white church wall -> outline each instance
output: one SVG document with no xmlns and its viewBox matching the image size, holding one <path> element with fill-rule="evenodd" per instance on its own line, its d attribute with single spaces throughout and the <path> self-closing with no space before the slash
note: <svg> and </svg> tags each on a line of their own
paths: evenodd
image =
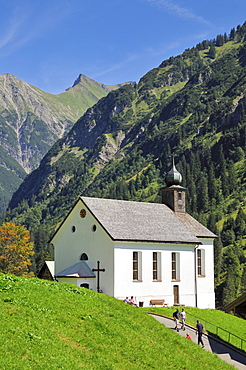
<svg viewBox="0 0 246 370">
<path fill-rule="evenodd" d="M 214 281 L 214 255 L 213 240 L 209 239 L 210 240 L 202 240 L 203 244 L 199 248 L 204 250 L 204 259 L 205 257 L 204 266 L 204 276 L 197 276 L 197 304 L 199 308 L 215 308 L 215 304 Z"/>
<path fill-rule="evenodd" d="M 114 296 L 120 299 L 133 295 L 138 302 L 144 302 L 144 306 L 149 306 L 151 299 L 163 298 L 170 306 L 174 303 L 173 288 L 174 284 L 179 286 L 179 300 L 181 304 L 193 306 L 195 302 L 194 262 L 194 246 L 184 245 L 174 245 L 143 243 L 117 243 L 115 247 L 115 253 L 114 262 L 117 267 L 115 273 L 115 292 Z M 142 256 L 142 281 L 133 281 L 133 251 L 141 252 Z M 176 252 L 180 254 L 180 279 L 172 282 L 171 259 L 172 252 Z M 160 281 L 153 281 L 153 252 L 160 252 L 161 260 L 161 277 Z"/>
<path fill-rule="evenodd" d="M 113 243 L 105 231 L 101 227 L 99 223 L 95 219 L 81 201 L 79 201 L 68 216 L 60 229 L 53 239 L 53 242 L 55 246 L 55 274 L 79 262 L 81 257 L 82 253 L 86 253 L 88 257 L 87 265 L 92 269 L 97 267 L 97 261 L 100 261 L 100 268 L 105 268 L 105 272 L 100 272 L 100 287 L 103 291 L 107 290 L 107 294 L 113 295 Z M 93 278 L 93 279 L 83 279 L 83 281 L 72 279 L 72 283 L 79 285 L 82 283 L 86 283 L 90 280 L 89 284 L 89 288 L 96 290 L 97 288 L 97 278 Z M 82 209 L 86 209 L 86 215 L 83 219 L 79 216 Z M 97 277 L 97 272 L 94 273 Z"/>
</svg>

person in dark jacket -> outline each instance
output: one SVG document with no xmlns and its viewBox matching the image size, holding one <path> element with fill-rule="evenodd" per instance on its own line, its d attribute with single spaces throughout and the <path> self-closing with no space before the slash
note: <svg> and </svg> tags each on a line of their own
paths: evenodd
<svg viewBox="0 0 246 370">
<path fill-rule="evenodd" d="M 203 326 L 200 322 L 201 321 L 197 320 L 196 329 L 196 333 L 198 336 L 198 344 L 199 346 L 201 342 L 202 347 L 203 349 L 204 345 L 202 337 L 204 331 L 204 327 Z"/>
<path fill-rule="evenodd" d="M 177 310 L 173 313 L 173 317 L 175 322 L 175 328 L 177 331 L 178 332 L 179 332 L 178 325 L 179 321 L 180 313 L 178 309 L 175 309 Z"/>
</svg>

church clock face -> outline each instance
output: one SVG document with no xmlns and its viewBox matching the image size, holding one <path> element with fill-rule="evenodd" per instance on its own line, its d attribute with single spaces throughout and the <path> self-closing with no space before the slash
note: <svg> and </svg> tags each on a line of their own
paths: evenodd
<svg viewBox="0 0 246 370">
<path fill-rule="evenodd" d="M 81 209 L 80 212 L 80 216 L 81 218 L 85 218 L 86 216 L 86 210 L 85 209 Z"/>
</svg>

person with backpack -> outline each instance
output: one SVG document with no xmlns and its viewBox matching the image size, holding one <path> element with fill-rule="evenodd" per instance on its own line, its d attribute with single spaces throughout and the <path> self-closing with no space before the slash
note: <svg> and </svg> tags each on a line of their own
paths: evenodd
<svg viewBox="0 0 246 370">
<path fill-rule="evenodd" d="M 175 322 L 175 331 L 176 329 L 178 333 L 179 332 L 178 325 L 179 321 L 180 313 L 178 309 L 175 309 L 177 310 L 173 313 L 173 317 Z"/>
</svg>

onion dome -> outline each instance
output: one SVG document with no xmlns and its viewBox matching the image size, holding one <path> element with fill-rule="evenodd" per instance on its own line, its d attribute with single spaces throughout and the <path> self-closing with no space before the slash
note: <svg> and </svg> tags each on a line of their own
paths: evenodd
<svg viewBox="0 0 246 370">
<path fill-rule="evenodd" d="M 173 165 L 170 171 L 166 173 L 165 181 L 168 187 L 172 186 L 173 185 L 180 185 L 182 180 L 182 176 L 178 170 L 176 168 L 173 159 Z"/>
</svg>

